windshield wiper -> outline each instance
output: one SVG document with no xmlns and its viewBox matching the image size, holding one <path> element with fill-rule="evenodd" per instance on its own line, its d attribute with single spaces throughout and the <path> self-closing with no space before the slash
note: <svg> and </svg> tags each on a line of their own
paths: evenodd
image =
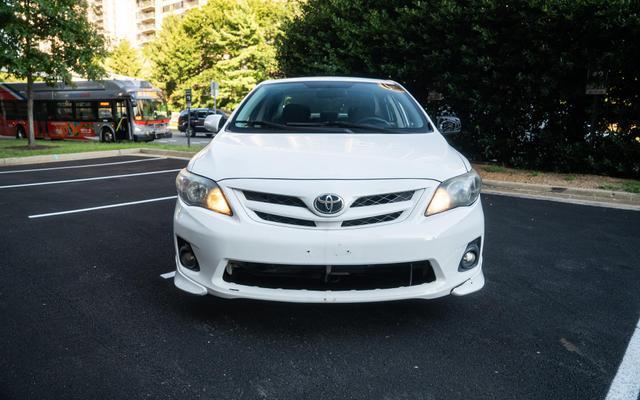
<svg viewBox="0 0 640 400">
<path fill-rule="evenodd" d="M 282 130 L 293 130 L 293 128 L 287 125 L 261 120 L 236 120 L 233 124 L 240 123 L 245 124 L 249 127 L 263 126 Z"/>
<path fill-rule="evenodd" d="M 351 129 L 358 129 L 369 130 L 379 132 L 392 132 L 385 128 L 373 125 L 365 124 L 360 124 L 344 121 L 326 121 L 322 122 L 313 122 L 307 123 L 303 122 L 295 123 L 297 122 L 287 123 L 287 126 L 314 127 L 337 127 Z"/>
</svg>

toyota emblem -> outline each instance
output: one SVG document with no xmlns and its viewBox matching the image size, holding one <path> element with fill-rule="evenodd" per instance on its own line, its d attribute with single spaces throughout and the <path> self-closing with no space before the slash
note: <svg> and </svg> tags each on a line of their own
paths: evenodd
<svg viewBox="0 0 640 400">
<path fill-rule="evenodd" d="M 314 206 L 317 211 L 322 214 L 335 214 L 339 212 L 343 209 L 344 205 L 343 199 L 339 196 L 335 194 L 323 194 L 315 198 Z"/>
</svg>

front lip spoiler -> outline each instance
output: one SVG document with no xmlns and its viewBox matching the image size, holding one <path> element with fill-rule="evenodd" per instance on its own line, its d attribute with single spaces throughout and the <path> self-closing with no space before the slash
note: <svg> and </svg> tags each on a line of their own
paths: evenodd
<svg viewBox="0 0 640 400">
<path fill-rule="evenodd" d="M 485 282 L 484 273 L 479 273 L 451 290 L 451 295 L 458 296 L 462 296 L 478 291 L 483 288 Z"/>
<path fill-rule="evenodd" d="M 196 295 L 203 296 L 208 293 L 207 289 L 203 286 L 199 284 L 184 276 L 177 267 L 174 279 L 174 285 L 178 288 L 186 292 Z M 177 257 L 175 262 L 178 263 Z"/>
</svg>

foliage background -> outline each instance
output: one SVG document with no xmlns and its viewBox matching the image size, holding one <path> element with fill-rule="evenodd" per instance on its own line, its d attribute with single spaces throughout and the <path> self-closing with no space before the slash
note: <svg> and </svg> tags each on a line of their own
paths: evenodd
<svg viewBox="0 0 640 400">
<path fill-rule="evenodd" d="M 139 50 L 135 48 L 126 40 L 121 40 L 109 53 L 105 60 L 105 67 L 109 72 L 130 77 L 142 77 L 143 67 L 143 60 L 142 55 Z"/>
<path fill-rule="evenodd" d="M 274 44 L 276 36 L 280 34 L 280 24 L 294 13 L 297 3 L 273 0 L 211 0 L 200 9 L 193 9 L 181 16 L 168 17 L 163 23 L 163 27 L 157 38 L 143 50 L 151 65 L 150 80 L 165 91 L 172 110 L 185 108 L 184 91 L 187 87 L 193 89 L 192 107 L 213 107 L 213 99 L 210 95 L 209 85 L 211 80 L 220 82 L 219 107 L 231 109 L 259 82 L 277 75 L 278 69 Z"/>
<path fill-rule="evenodd" d="M 451 139 L 468 155 L 477 160 L 494 160 L 511 166 L 565 171 L 605 173 L 624 176 L 640 177 L 640 2 L 628 0 L 521 0 L 505 2 L 497 0 L 310 0 L 302 5 L 301 13 L 282 26 L 284 34 L 278 41 L 278 60 L 284 75 L 351 75 L 390 78 L 402 82 L 433 115 L 442 112 L 453 112 L 463 120 L 463 133 Z M 595 97 L 584 94 L 589 71 L 605 71 L 608 75 L 608 95 Z M 427 102 L 430 90 L 444 94 L 444 102 Z"/>
</svg>

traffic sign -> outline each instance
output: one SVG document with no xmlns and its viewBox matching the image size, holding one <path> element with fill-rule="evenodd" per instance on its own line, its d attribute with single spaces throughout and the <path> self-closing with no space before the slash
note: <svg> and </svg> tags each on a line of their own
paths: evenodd
<svg viewBox="0 0 640 400">
<path fill-rule="evenodd" d="M 187 104 L 190 105 L 192 100 L 192 91 L 190 88 L 185 90 L 185 96 Z"/>
<path fill-rule="evenodd" d="M 211 96 L 215 98 L 216 97 L 218 96 L 219 92 L 219 83 L 215 81 L 211 81 L 210 86 L 210 88 Z"/>
<path fill-rule="evenodd" d="M 603 95 L 607 94 L 607 72 L 600 70 L 594 70 L 588 72 L 587 78 L 587 82 L 585 90 L 585 94 L 590 95 Z"/>
</svg>

